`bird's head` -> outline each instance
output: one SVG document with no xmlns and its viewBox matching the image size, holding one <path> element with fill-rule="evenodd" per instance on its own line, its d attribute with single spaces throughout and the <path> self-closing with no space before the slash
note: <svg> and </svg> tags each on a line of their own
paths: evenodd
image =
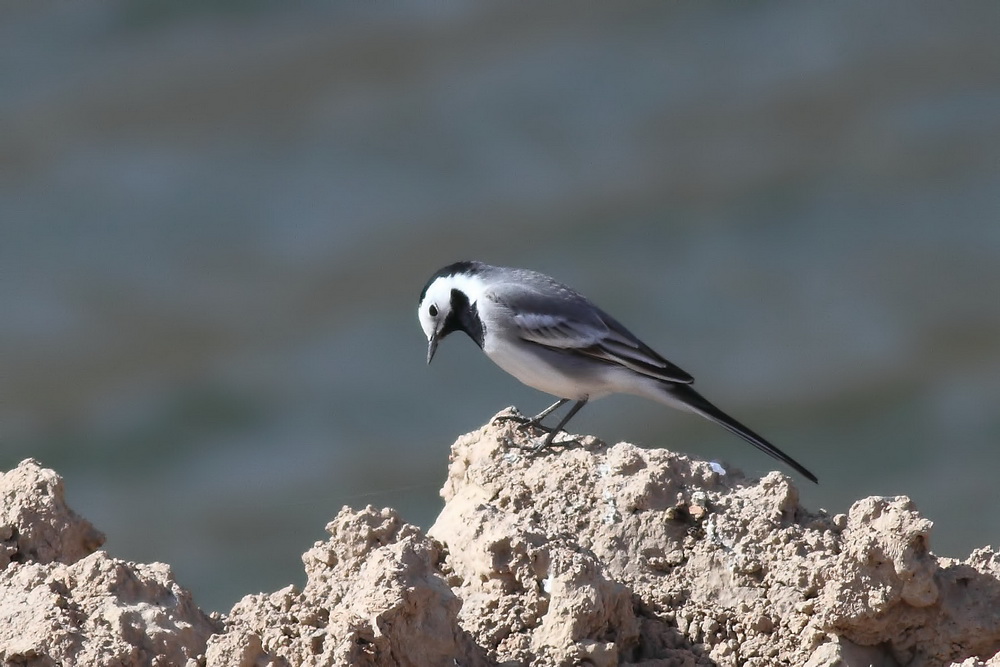
<svg viewBox="0 0 1000 667">
<path fill-rule="evenodd" d="M 427 364 L 431 362 L 439 342 L 455 330 L 463 330 L 482 347 L 483 341 L 483 327 L 478 315 L 476 303 L 483 288 L 482 274 L 485 266 L 478 262 L 463 261 L 442 268 L 433 275 L 422 290 L 418 306 L 418 318 L 428 341 Z"/>
</svg>

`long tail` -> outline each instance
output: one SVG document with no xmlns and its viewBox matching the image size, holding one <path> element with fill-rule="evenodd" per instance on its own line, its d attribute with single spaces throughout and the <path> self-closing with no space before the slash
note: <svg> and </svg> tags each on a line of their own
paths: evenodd
<svg viewBox="0 0 1000 667">
<path fill-rule="evenodd" d="M 807 469 L 775 446 L 745 426 L 728 415 L 711 403 L 688 384 L 672 384 L 661 383 L 667 395 L 667 402 L 696 413 L 718 424 L 742 438 L 760 450 L 776 459 L 781 461 L 793 468 L 814 483 L 818 483 L 817 477 Z"/>
</svg>

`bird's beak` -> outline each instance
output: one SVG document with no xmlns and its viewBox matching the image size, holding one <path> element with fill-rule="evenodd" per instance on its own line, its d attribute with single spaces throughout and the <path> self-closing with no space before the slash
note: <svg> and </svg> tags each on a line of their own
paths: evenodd
<svg viewBox="0 0 1000 667">
<path fill-rule="evenodd" d="M 435 332 L 430 336 L 428 345 L 427 360 L 427 364 L 430 364 L 435 353 L 438 345 L 438 334 Z"/>
</svg>

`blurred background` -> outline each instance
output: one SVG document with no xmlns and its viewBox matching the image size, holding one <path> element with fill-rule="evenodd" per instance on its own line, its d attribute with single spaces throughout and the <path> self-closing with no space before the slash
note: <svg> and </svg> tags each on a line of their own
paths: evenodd
<svg viewBox="0 0 1000 667">
<path fill-rule="evenodd" d="M 463 335 L 448 339 L 429 368 L 415 310 L 422 284 L 439 267 L 465 257 L 542 270 L 580 289 L 697 379 L 699 390 L 818 473 L 819 487 L 796 476 L 806 507 L 843 513 L 860 496 L 907 494 L 936 525 L 931 546 L 940 555 L 965 557 L 974 546 L 999 543 L 1000 431 L 1000 8 L 987 2 L 899 7 L 781 2 L 740 5 L 653 3 L 514 4 L 502 2 L 367 3 L 108 0 L 100 3 L 2 3 L 0 22 L 0 468 L 34 456 L 66 477 L 70 504 L 106 533 L 111 554 L 136 561 L 166 561 L 206 609 L 226 610 L 242 595 L 302 582 L 300 557 L 342 506 L 395 506 L 408 521 L 428 528 L 438 514 L 450 443 L 511 403 L 533 415 L 551 401 L 498 370 Z M 757 477 L 780 465 L 709 422 L 631 397 L 611 397 L 591 405 L 574 420 L 572 430 L 722 461 Z"/>
</svg>

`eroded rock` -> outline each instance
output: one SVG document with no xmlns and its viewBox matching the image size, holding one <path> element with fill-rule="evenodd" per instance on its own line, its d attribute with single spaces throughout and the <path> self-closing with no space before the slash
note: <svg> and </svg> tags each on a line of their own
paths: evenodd
<svg viewBox="0 0 1000 667">
<path fill-rule="evenodd" d="M 446 565 L 463 606 L 458 619 L 493 660 L 566 665 L 585 659 L 600 665 L 660 660 L 689 665 L 833 665 L 847 656 L 887 664 L 941 665 L 977 657 L 987 659 L 1000 649 L 1000 594 L 996 553 L 980 549 L 966 563 L 935 557 L 927 547 L 931 526 L 905 497 L 862 499 L 843 517 L 810 512 L 801 507 L 792 481 L 777 471 L 756 482 L 664 450 L 644 450 L 625 443 L 609 446 L 587 437 L 536 456 L 511 445 L 529 444 L 509 421 L 461 437 L 453 447 L 449 478 L 442 493 L 447 504 L 429 534 L 447 546 Z"/>
<path fill-rule="evenodd" d="M 370 507 L 357 512 L 345 507 L 327 527 L 330 537 L 303 554 L 308 583 L 300 593 L 292 586 L 270 595 L 251 595 L 238 602 L 227 619 L 227 632 L 211 639 L 207 656 L 208 666 L 253 665 L 444 665 L 462 657 L 462 664 L 478 664 L 474 658 L 479 652 L 455 621 L 461 604 L 441 574 L 441 547 L 415 527 L 403 522 L 394 510 L 380 510 Z"/>
<path fill-rule="evenodd" d="M 96 529 L 66 506 L 61 477 L 30 459 L 0 477 L 0 491 L 3 495 L 2 522 L 6 539 L 6 561 L 0 575 L 0 660 L 5 665 L 196 665 L 202 662 L 207 638 L 222 626 L 196 607 L 189 593 L 176 583 L 167 564 L 136 564 L 118 560 L 97 549 L 104 539 Z"/>
<path fill-rule="evenodd" d="M 453 445 L 443 510 L 429 532 L 405 523 L 393 509 L 343 509 L 327 527 L 330 536 L 303 555 L 307 585 L 244 597 L 223 620 L 206 617 L 174 581 L 167 565 L 125 563 L 97 550 L 101 534 L 65 506 L 59 477 L 30 460 L 0 478 L 5 501 L 0 523 L 7 556 L 0 574 L 0 659 L 6 664 L 194 665 L 253 667 L 352 665 L 679 665 L 836 667 L 843 665 L 1000 667 L 1000 554 L 990 548 L 977 549 L 966 561 L 936 557 L 928 547 L 932 526 L 905 497 L 866 498 L 836 517 L 802 508 L 793 481 L 777 471 L 758 481 L 664 450 L 605 444 L 587 436 L 533 455 L 530 436 L 506 421 L 463 436 Z"/>
</svg>

